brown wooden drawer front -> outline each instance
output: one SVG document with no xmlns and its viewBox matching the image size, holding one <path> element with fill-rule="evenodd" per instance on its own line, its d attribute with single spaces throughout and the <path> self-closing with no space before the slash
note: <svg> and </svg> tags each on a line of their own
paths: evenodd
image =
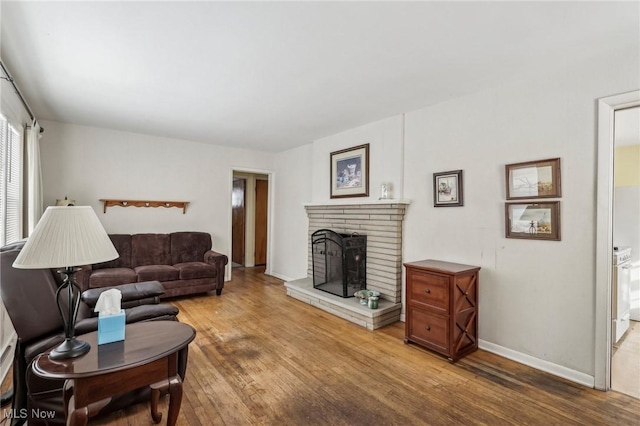
<svg viewBox="0 0 640 426">
<path fill-rule="evenodd" d="M 418 308 L 408 307 L 410 319 L 409 339 L 419 343 L 428 345 L 448 355 L 449 347 L 449 319 Z"/>
<path fill-rule="evenodd" d="M 409 300 L 417 305 L 424 305 L 424 307 L 430 308 L 439 311 L 444 314 L 449 314 L 449 277 L 436 275 L 414 270 L 408 270 L 408 275 L 407 280 L 410 284 L 410 291 Z"/>
</svg>

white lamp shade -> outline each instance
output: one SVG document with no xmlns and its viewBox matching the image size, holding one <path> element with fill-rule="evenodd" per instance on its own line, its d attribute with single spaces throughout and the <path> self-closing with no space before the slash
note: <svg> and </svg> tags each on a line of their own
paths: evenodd
<svg viewBox="0 0 640 426">
<path fill-rule="evenodd" d="M 98 263 L 115 259 L 119 255 L 91 206 L 76 206 L 54 207 L 48 207 L 21 251 L 14 262 L 13 267 L 23 269 L 41 269 L 46 268 L 69 267 Z"/>
</svg>

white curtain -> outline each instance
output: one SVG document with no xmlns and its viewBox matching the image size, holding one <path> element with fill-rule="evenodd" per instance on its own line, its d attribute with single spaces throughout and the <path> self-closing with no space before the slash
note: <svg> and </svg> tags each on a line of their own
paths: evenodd
<svg viewBox="0 0 640 426">
<path fill-rule="evenodd" d="M 26 146 L 26 169 L 27 185 L 26 190 L 27 228 L 27 236 L 29 236 L 32 232 L 43 213 L 43 191 L 40 156 L 40 147 L 39 143 L 41 135 L 40 130 L 40 125 L 34 120 L 32 126 L 27 129 Z"/>
</svg>

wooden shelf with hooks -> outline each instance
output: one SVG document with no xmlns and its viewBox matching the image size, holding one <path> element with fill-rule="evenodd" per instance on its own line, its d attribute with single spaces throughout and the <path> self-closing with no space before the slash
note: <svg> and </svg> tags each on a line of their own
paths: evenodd
<svg viewBox="0 0 640 426">
<path fill-rule="evenodd" d="M 168 201 L 146 200 L 133 200 L 111 199 L 100 199 L 99 201 L 103 202 L 103 213 L 106 213 L 107 208 L 115 206 L 126 207 L 131 207 L 129 206 L 138 207 L 163 207 L 168 208 L 172 207 L 183 208 L 183 214 L 187 213 L 186 212 L 186 208 L 189 202 L 185 201 Z"/>
</svg>

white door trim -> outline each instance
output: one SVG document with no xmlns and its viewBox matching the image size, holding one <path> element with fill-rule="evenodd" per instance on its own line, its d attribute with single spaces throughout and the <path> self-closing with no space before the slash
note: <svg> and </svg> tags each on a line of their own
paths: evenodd
<svg viewBox="0 0 640 426">
<path fill-rule="evenodd" d="M 595 310 L 595 389 L 609 390 L 611 386 L 611 356 L 612 336 L 611 287 L 613 244 L 613 171 L 614 149 L 614 114 L 616 110 L 627 108 L 640 105 L 640 90 L 598 99 L 597 177 L 596 218 L 596 246 L 595 261 L 596 265 Z"/>
</svg>

